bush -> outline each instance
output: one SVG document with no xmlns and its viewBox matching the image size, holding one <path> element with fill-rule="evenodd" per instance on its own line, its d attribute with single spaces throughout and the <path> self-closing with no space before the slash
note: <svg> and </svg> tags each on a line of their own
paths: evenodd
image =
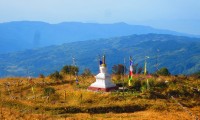
<svg viewBox="0 0 200 120">
<path fill-rule="evenodd" d="M 147 79 L 145 79 L 141 81 L 141 91 L 143 92 L 147 90 L 152 90 L 152 89 L 154 86 L 154 80 L 152 79 L 148 79 L 148 83 L 147 84 Z"/>
<path fill-rule="evenodd" d="M 157 75 L 168 76 L 170 75 L 170 73 L 168 69 L 166 68 L 162 68 L 156 72 Z"/>
<path fill-rule="evenodd" d="M 50 74 L 50 78 L 56 81 L 64 79 L 63 78 L 63 76 L 57 71 L 53 72 L 55 73 Z"/>
<path fill-rule="evenodd" d="M 79 72 L 79 68 L 75 66 L 68 65 L 64 66 L 61 70 L 61 73 L 66 74 L 74 75 Z"/>
<path fill-rule="evenodd" d="M 54 92 L 56 91 L 53 87 L 48 87 L 44 88 L 44 94 L 45 96 L 49 96 L 56 93 Z"/>
<path fill-rule="evenodd" d="M 166 86 L 168 85 L 164 82 L 166 81 L 158 81 L 156 82 L 155 83 L 155 87 L 164 88 L 168 87 Z"/>
<path fill-rule="evenodd" d="M 137 79 L 138 80 L 133 80 L 133 89 L 137 90 L 135 91 L 140 91 L 142 84 L 141 86 L 141 81 Z"/>
<path fill-rule="evenodd" d="M 150 87 L 154 87 L 155 85 L 155 80 L 150 78 L 149 80 L 148 78 L 148 80 Z"/>
<path fill-rule="evenodd" d="M 87 77 L 92 76 L 92 74 L 90 70 L 91 69 L 86 68 L 86 70 L 85 68 L 82 74 L 83 77 Z"/>
<path fill-rule="evenodd" d="M 124 65 L 120 64 L 116 65 L 115 64 L 112 68 L 112 73 L 116 75 L 123 75 L 126 70 L 126 67 Z"/>
</svg>

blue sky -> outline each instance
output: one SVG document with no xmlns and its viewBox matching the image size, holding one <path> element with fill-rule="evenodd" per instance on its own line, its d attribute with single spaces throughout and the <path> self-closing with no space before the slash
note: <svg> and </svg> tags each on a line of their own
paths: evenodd
<svg viewBox="0 0 200 120">
<path fill-rule="evenodd" d="M 108 23 L 125 22 L 129 24 L 148 25 L 157 28 L 168 29 L 177 31 L 182 32 L 194 34 L 200 34 L 200 0 L 0 0 L 0 22 L 19 21 L 23 20 L 36 21 L 42 21 L 52 23 L 58 23 L 66 21 L 88 22 L 99 23 Z"/>
</svg>

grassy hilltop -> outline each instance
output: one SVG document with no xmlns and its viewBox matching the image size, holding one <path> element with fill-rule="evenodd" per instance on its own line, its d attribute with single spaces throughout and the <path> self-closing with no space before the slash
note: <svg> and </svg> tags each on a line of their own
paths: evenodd
<svg viewBox="0 0 200 120">
<path fill-rule="evenodd" d="M 88 91 L 87 88 L 96 79 L 92 76 L 79 76 L 79 85 L 76 84 L 74 76 L 64 75 L 62 80 L 54 80 L 49 77 L 40 76 L 39 78 L 32 78 L 31 81 L 26 78 L 4 78 L 0 79 L 0 96 L 1 101 L 0 108 L 0 118 L 3 119 L 42 119 L 62 119 L 114 119 L 137 119 L 135 120 L 144 119 L 194 119 L 200 117 L 200 78 L 197 76 L 189 76 L 191 77 L 183 76 L 155 76 L 149 77 L 142 75 L 133 76 L 133 88 L 122 91 L 115 91 L 106 93 L 102 92 L 96 92 Z M 112 79 L 116 84 L 120 86 L 122 82 L 122 77 L 113 74 Z M 125 87 L 127 82 L 128 76 L 125 76 Z M 149 88 L 146 83 L 147 78 L 150 86 Z"/>
</svg>

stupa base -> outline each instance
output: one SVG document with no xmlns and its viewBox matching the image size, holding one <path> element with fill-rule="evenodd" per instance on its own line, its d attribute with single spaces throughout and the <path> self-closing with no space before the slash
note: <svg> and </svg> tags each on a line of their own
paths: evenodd
<svg viewBox="0 0 200 120">
<path fill-rule="evenodd" d="M 99 91 L 108 92 L 113 91 L 118 89 L 118 87 L 117 86 L 113 87 L 106 88 L 94 87 L 90 87 L 92 86 L 88 87 L 88 90 L 95 91 Z"/>
</svg>

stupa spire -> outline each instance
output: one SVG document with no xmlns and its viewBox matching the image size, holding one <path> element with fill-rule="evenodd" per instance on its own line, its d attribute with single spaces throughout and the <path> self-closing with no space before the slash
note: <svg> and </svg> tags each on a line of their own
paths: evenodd
<svg viewBox="0 0 200 120">
<path fill-rule="evenodd" d="M 102 66 L 105 67 L 106 67 L 106 60 L 105 53 L 102 58 Z"/>
</svg>

